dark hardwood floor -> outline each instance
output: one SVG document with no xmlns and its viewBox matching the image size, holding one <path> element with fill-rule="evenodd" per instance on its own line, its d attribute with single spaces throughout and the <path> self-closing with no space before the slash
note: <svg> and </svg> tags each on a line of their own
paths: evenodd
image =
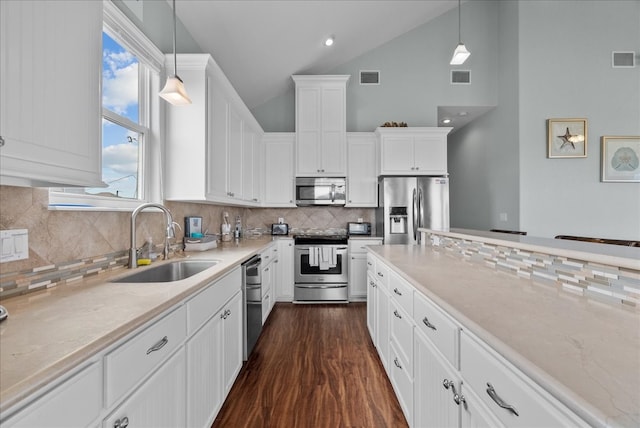
<svg viewBox="0 0 640 428">
<path fill-rule="evenodd" d="M 302 428 L 367 427 L 407 427 L 406 421 L 368 333 L 366 325 L 366 306 L 363 302 L 344 305 L 297 305 L 279 302 L 274 308 L 252 353 L 242 369 L 212 428 L 245 427 L 298 427 Z"/>
</svg>

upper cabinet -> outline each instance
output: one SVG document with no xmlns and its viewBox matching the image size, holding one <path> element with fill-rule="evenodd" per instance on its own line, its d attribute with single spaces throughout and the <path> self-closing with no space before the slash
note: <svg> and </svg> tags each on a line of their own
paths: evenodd
<svg viewBox="0 0 640 428">
<path fill-rule="evenodd" d="M 294 151 L 295 135 L 292 133 L 265 133 L 263 138 L 264 152 L 265 182 L 264 197 L 264 206 L 271 207 L 296 207 L 294 199 Z"/>
<path fill-rule="evenodd" d="M 347 172 L 347 200 L 346 207 L 378 207 L 378 193 L 376 153 L 376 138 L 374 133 L 363 132 L 351 133 L 347 134 L 348 163 Z"/>
<path fill-rule="evenodd" d="M 39 1 L 0 1 L 0 184 L 28 186 L 73 186 L 92 187 L 101 186 L 101 110 L 100 87 L 102 28 L 102 1 L 69 1 L 61 2 Z"/>
<path fill-rule="evenodd" d="M 405 128 L 397 127 L 380 127 L 375 130 L 379 140 L 380 150 L 380 175 L 442 175 L 448 173 L 447 162 L 447 134 L 453 129 L 449 127 L 409 127 Z"/>
<path fill-rule="evenodd" d="M 291 76 L 295 82 L 296 120 L 296 176 L 346 176 L 346 84 L 351 76 L 333 75 L 320 76 L 304 75 Z"/>
<path fill-rule="evenodd" d="M 165 105 L 165 130 L 166 166 L 165 199 L 174 200 L 248 206 L 258 206 L 261 202 L 261 181 L 262 176 L 261 149 L 262 129 L 211 56 L 207 54 L 180 54 L 178 58 L 178 71 L 192 100 L 192 105 L 182 106 Z M 173 56 L 167 56 L 167 68 L 172 66 Z"/>
</svg>

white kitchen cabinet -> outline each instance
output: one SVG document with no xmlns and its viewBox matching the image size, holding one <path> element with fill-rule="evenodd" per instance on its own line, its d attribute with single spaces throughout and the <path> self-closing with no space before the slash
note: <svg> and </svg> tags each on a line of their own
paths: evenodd
<svg viewBox="0 0 640 428">
<path fill-rule="evenodd" d="M 376 138 L 374 133 L 363 133 L 347 133 L 347 200 L 346 207 L 378 207 L 378 201 Z"/>
<path fill-rule="evenodd" d="M 377 296 L 377 283 L 373 274 L 369 269 L 367 272 L 367 327 L 374 346 L 378 347 L 377 340 Z"/>
<path fill-rule="evenodd" d="M 187 302 L 188 320 L 190 337 L 186 344 L 187 368 L 187 427 L 210 427 L 220 409 L 228 391 L 239 371 L 242 361 L 242 330 L 242 315 L 241 270 L 237 268 L 224 277 L 213 282 L 204 290 Z"/>
<path fill-rule="evenodd" d="M 412 375 L 409 371 L 411 368 L 411 363 L 405 361 L 398 351 L 396 344 L 392 341 L 390 345 L 389 363 L 389 367 L 388 371 L 391 382 L 401 408 L 409 426 L 413 426 L 413 410 L 414 404 L 413 389 L 414 387 Z"/>
<path fill-rule="evenodd" d="M 258 206 L 260 188 L 254 190 L 254 154 L 261 141 L 262 129 L 211 56 L 206 54 L 180 54 L 177 59 L 181 77 L 189 91 L 193 104 L 177 107 L 165 105 L 166 162 L 165 199 L 181 201 L 219 203 L 244 206 Z M 166 58 L 167 67 L 172 67 L 173 55 Z"/>
<path fill-rule="evenodd" d="M 460 423 L 460 407 L 454 400 L 455 393 L 461 393 L 461 384 L 457 370 L 453 368 L 449 362 L 442 357 L 426 337 L 420 332 L 415 332 L 414 339 L 414 400 L 416 404 L 414 411 L 414 422 L 416 427 L 424 427 L 435 426 L 443 428 L 450 427 L 458 427 Z"/>
<path fill-rule="evenodd" d="M 102 362 L 95 362 L 81 370 L 7 420 L 3 420 L 1 425 L 5 428 L 60 427 L 84 427 L 96 422 L 102 409 Z"/>
<path fill-rule="evenodd" d="M 182 305 L 169 314 L 156 321 L 145 329 L 106 355 L 104 359 L 105 371 L 105 404 L 108 408 L 113 405 L 152 372 L 173 352 L 183 345 L 187 333 L 186 322 L 186 310 Z"/>
<path fill-rule="evenodd" d="M 367 295 L 367 252 L 366 247 L 369 245 L 382 245 L 382 238 L 350 238 L 348 247 L 349 259 L 349 301 L 365 300 Z"/>
<path fill-rule="evenodd" d="M 294 188 L 294 157 L 295 133 L 265 133 L 263 137 L 264 151 L 265 182 L 264 197 L 264 206 L 271 207 L 295 207 Z"/>
<path fill-rule="evenodd" d="M 350 76 L 310 76 L 294 75 L 292 77 L 295 83 L 296 121 L 296 176 L 346 176 L 346 85 Z"/>
<path fill-rule="evenodd" d="M 452 128 L 444 127 L 426 127 L 408 128 L 378 127 L 375 132 L 378 138 L 380 161 L 379 175 L 443 175 L 448 173 L 447 160 L 447 135 Z"/>
<path fill-rule="evenodd" d="M 460 364 L 461 372 L 466 391 L 471 389 L 496 418 L 503 424 L 510 427 L 567 426 L 588 426 L 565 407 L 485 344 L 468 331 L 462 330 L 460 338 Z"/>
<path fill-rule="evenodd" d="M 182 347 L 167 361 L 138 389 L 104 420 L 103 427 L 108 428 L 119 428 L 128 426 L 135 427 L 178 427 L 186 425 L 185 372 L 185 352 Z"/>
<path fill-rule="evenodd" d="M 378 351 L 379 356 L 384 367 L 388 375 L 390 371 L 389 361 L 390 355 L 390 297 L 388 289 L 388 269 L 385 264 L 375 257 L 367 255 L 367 276 L 368 280 L 367 295 L 367 319 L 369 331 L 372 336 L 372 340 Z"/>
<path fill-rule="evenodd" d="M 102 1 L 83 2 L 73 1 L 0 1 L 0 144 L 0 184 L 45 187 L 69 186 L 96 187 L 102 185 L 101 168 L 101 115 L 100 74 L 102 66 Z"/>
<path fill-rule="evenodd" d="M 292 238 L 281 238 L 277 240 L 278 257 L 277 274 L 277 280 L 275 284 L 276 293 L 275 294 L 275 300 L 289 302 L 293 301 L 294 283 L 294 242 Z"/>
</svg>

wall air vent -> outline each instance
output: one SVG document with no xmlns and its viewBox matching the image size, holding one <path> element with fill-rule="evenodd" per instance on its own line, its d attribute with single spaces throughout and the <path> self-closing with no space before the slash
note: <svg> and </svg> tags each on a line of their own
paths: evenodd
<svg viewBox="0 0 640 428">
<path fill-rule="evenodd" d="M 363 85 L 379 85 L 380 83 L 380 72 L 378 71 L 360 71 L 360 84 Z"/>
<path fill-rule="evenodd" d="M 472 72 L 469 70 L 451 70 L 451 84 L 471 84 L 470 73 Z"/>
<path fill-rule="evenodd" d="M 612 68 L 635 68 L 635 52 L 631 51 L 632 52 L 612 51 Z"/>
</svg>

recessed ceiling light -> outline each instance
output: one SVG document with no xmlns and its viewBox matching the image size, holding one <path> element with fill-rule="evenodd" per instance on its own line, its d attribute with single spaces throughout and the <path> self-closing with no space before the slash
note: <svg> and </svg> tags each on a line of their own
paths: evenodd
<svg viewBox="0 0 640 428">
<path fill-rule="evenodd" d="M 448 118 L 446 118 L 441 121 L 444 124 L 448 124 L 452 122 L 452 120 Z"/>
<path fill-rule="evenodd" d="M 330 36 L 324 41 L 324 45 L 328 47 L 328 46 L 332 46 L 334 43 L 335 38 L 334 36 Z"/>
</svg>

